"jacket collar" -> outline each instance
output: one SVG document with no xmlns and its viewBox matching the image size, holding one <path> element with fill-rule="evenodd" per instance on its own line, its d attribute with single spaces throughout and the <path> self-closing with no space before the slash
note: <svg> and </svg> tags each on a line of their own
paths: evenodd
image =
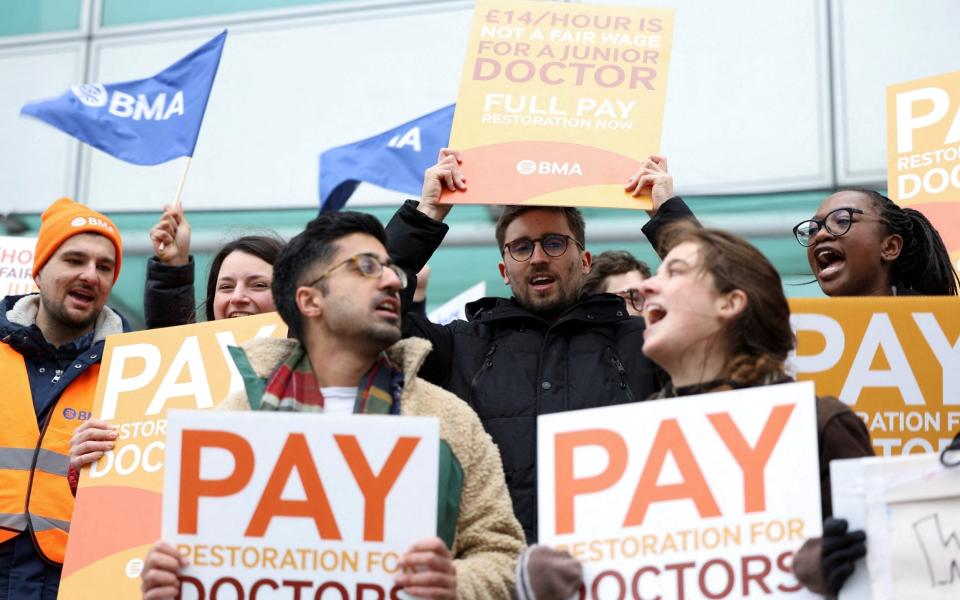
<svg viewBox="0 0 960 600">
<path fill-rule="evenodd" d="M 591 324 L 604 324 L 629 319 L 623 299 L 615 295 L 603 293 L 594 295 L 584 296 L 562 313 L 554 324 L 569 321 L 582 321 Z M 511 319 L 520 319 L 533 320 L 548 325 L 546 321 L 521 306 L 516 298 L 486 297 L 467 304 L 465 308 L 467 320 L 488 323 Z"/>
<path fill-rule="evenodd" d="M 253 369 L 259 377 L 269 377 L 283 362 L 298 344 L 297 340 L 286 338 L 254 338 L 241 345 Z M 425 339 L 412 337 L 401 340 L 388 348 L 385 353 L 395 367 L 403 372 L 405 381 L 409 382 L 415 379 L 419 370 L 427 356 L 432 349 L 431 343 Z"/>
<path fill-rule="evenodd" d="M 6 298 L 0 308 L 3 312 L 4 319 L 0 321 L 0 331 L 7 336 L 19 329 L 29 328 L 35 324 L 40 304 L 40 295 L 35 293 L 18 297 Z M 121 333 L 128 329 L 125 325 L 121 316 L 109 307 L 104 306 L 94 326 L 93 337 L 91 344 L 95 344 L 103 340 L 109 335 Z"/>
</svg>

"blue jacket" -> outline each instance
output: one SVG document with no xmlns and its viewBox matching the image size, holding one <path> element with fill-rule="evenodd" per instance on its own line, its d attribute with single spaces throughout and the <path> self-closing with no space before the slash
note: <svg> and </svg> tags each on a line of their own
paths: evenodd
<svg viewBox="0 0 960 600">
<path fill-rule="evenodd" d="M 89 367 L 100 362 L 106 335 L 130 331 L 129 325 L 124 318 L 110 308 L 104 308 L 93 332 L 57 348 L 46 341 L 35 322 L 39 299 L 38 293 L 24 296 L 9 296 L 0 300 L 0 343 L 8 344 L 24 357 L 38 423 L 42 426 L 48 417 L 49 410 L 68 386 Z M 46 562 L 38 553 L 30 536 L 25 533 L 0 544 L 0 600 L 41 599 L 56 599 L 62 566 Z"/>
</svg>

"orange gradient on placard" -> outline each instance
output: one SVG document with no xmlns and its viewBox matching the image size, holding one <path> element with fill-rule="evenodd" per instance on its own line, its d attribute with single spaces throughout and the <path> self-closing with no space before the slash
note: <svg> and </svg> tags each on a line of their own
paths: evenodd
<svg viewBox="0 0 960 600">
<path fill-rule="evenodd" d="M 77 496 L 84 501 L 76 503 L 70 535 L 71 555 L 74 560 L 65 562 L 62 578 L 66 579 L 75 572 L 114 553 L 126 550 L 134 546 L 153 543 L 160 537 L 160 517 L 162 510 L 162 494 L 132 487 L 110 486 L 80 488 Z"/>
<path fill-rule="evenodd" d="M 953 255 L 960 251 L 960 202 L 940 202 L 936 203 L 913 204 L 905 203 L 903 205 L 921 212 L 930 220 L 941 236 L 948 251 Z"/>
<path fill-rule="evenodd" d="M 461 168 L 467 181 L 467 190 L 462 192 L 445 191 L 440 201 L 444 203 L 492 204 L 523 204 L 535 199 L 534 204 L 567 206 L 586 205 L 625 208 L 649 208 L 648 204 L 638 201 L 624 191 L 622 202 L 589 199 L 589 188 L 610 186 L 610 180 L 625 181 L 641 166 L 639 161 L 602 148 L 562 142 L 528 141 L 485 145 L 463 151 Z M 497 173 L 496 177 L 473 176 L 482 173 Z M 583 196 L 576 193 L 582 189 Z"/>
</svg>

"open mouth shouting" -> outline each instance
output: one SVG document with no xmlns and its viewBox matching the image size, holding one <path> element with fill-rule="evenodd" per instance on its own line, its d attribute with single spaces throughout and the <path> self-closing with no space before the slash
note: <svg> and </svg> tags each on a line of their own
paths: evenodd
<svg viewBox="0 0 960 600">
<path fill-rule="evenodd" d="M 647 303 L 644 307 L 644 311 L 643 315 L 645 319 L 647 328 L 651 327 L 661 320 L 667 315 L 667 310 L 660 305 L 655 303 Z"/>
<path fill-rule="evenodd" d="M 92 291 L 86 288 L 75 288 L 68 291 L 67 295 L 72 304 L 78 308 L 85 309 L 92 307 L 96 300 L 96 294 Z"/>
<path fill-rule="evenodd" d="M 394 296 L 386 296 L 377 301 L 374 306 L 375 313 L 381 316 L 389 318 L 391 320 L 398 320 L 400 317 L 400 302 L 398 298 Z"/>
<path fill-rule="evenodd" d="M 844 253 L 839 249 L 832 246 L 820 244 L 814 251 L 813 256 L 815 261 L 816 269 L 815 275 L 820 281 L 829 280 L 839 275 L 846 263 L 846 259 Z"/>
<path fill-rule="evenodd" d="M 552 289 L 556 282 L 556 277 L 549 273 L 543 272 L 535 273 L 531 275 L 528 281 L 530 286 L 534 291 L 542 293 L 547 292 Z"/>
</svg>

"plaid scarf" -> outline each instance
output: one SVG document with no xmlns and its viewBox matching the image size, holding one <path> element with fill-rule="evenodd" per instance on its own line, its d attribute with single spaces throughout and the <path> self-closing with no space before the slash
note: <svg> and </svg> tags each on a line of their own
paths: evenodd
<svg viewBox="0 0 960 600">
<path fill-rule="evenodd" d="M 324 399 L 307 354 L 299 343 L 268 379 L 258 406 L 251 408 L 262 410 L 308 412 L 324 412 Z M 382 352 L 370 369 L 363 376 L 358 384 L 353 414 L 399 414 L 400 398 L 404 383 L 403 373 L 395 368 Z"/>
</svg>

